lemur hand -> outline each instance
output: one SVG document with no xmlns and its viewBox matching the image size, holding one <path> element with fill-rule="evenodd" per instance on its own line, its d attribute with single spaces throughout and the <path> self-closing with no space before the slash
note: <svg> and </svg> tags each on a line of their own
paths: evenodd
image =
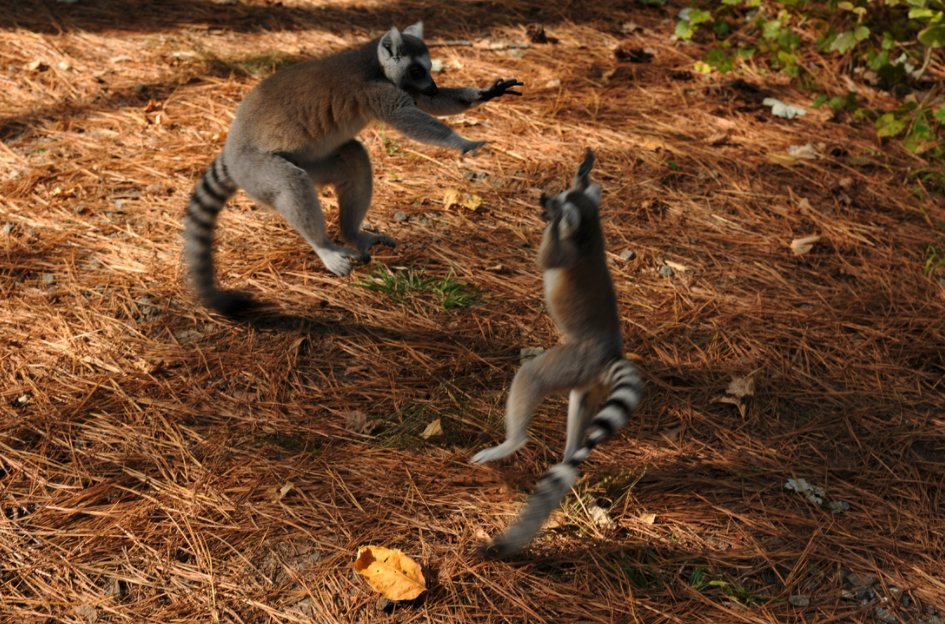
<svg viewBox="0 0 945 624">
<path fill-rule="evenodd" d="M 506 95 L 515 95 L 522 96 L 521 92 L 510 90 L 512 87 L 525 85 L 524 83 L 516 79 L 503 79 L 499 78 L 494 81 L 490 87 L 480 90 L 480 97 L 482 101 L 488 101 L 494 98 Z"/>
</svg>

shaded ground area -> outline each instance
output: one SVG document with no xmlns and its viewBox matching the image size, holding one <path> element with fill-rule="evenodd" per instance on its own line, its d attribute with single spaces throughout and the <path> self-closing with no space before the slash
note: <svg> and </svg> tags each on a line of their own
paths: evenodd
<svg viewBox="0 0 945 624">
<path fill-rule="evenodd" d="M 809 106 L 789 78 L 747 64 L 739 79 L 690 72 L 702 49 L 670 40 L 680 4 L 659 9 L 630 3 L 462 2 L 444 10 L 412 0 L 389 3 L 3 2 L 0 20 L 0 593 L 0 620 L 12 622 L 421 622 L 939 622 L 945 601 L 943 286 L 932 266 L 945 229 L 942 192 L 916 173 L 929 164 L 877 139 L 870 125 L 819 108 L 790 121 L 772 117 L 763 97 Z M 465 137 L 491 141 L 475 158 L 418 145 L 379 125 L 362 133 L 375 165 L 376 191 L 369 223 L 400 242 L 346 279 L 332 276 L 281 218 L 238 195 L 222 215 L 217 247 L 221 281 L 255 293 L 272 307 L 250 323 L 231 323 L 198 306 L 182 281 L 180 224 L 188 192 L 221 146 L 237 103 L 263 75 L 289 63 L 356 44 L 392 25 L 406 26 L 423 18 L 428 40 L 467 40 L 475 45 L 432 48 L 445 65 L 439 85 L 486 85 L 499 76 L 523 79 L 526 92 L 448 121 Z M 499 466 L 472 467 L 467 458 L 502 435 L 503 402 L 523 348 L 554 346 L 558 336 L 544 309 L 535 256 L 542 226 L 537 196 L 564 187 L 587 146 L 598 154 L 605 230 L 627 346 L 651 389 L 636 419 L 591 459 L 575 493 L 531 546 L 512 562 L 478 562 L 473 553 L 480 540 L 504 527 L 563 446 L 565 403 L 548 401 L 533 423 L 533 443 Z M 414 603 L 378 611 L 377 596 L 351 570 L 357 548 L 368 543 L 403 549 L 427 569 L 430 590 Z M 857 82 L 840 67 L 823 66 L 815 80 L 876 106 L 895 106 L 893 96 Z M 482 197 L 478 210 L 442 206 L 447 189 Z M 531 43 L 525 27 L 541 22 L 558 43 Z M 792 161 L 787 149 L 809 143 L 822 159 Z M 804 256 L 792 253 L 792 240 L 816 235 L 820 238 Z M 445 433 L 427 440 L 419 435 L 438 418 Z M 945 66 L 935 57 L 927 75 L 941 81 Z M 331 192 L 325 217 L 337 232 Z"/>
</svg>

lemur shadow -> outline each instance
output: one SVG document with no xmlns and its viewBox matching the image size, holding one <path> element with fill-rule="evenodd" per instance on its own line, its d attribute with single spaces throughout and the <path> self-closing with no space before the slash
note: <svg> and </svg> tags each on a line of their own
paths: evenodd
<svg viewBox="0 0 945 624">
<path fill-rule="evenodd" d="M 393 26 L 403 28 L 418 20 L 428 20 L 441 38 L 448 39 L 467 31 L 456 25 L 474 22 L 478 28 L 518 21 L 549 22 L 555 17 L 572 22 L 594 21 L 607 16 L 607 6 L 598 10 L 592 5 L 573 8 L 568 4 L 557 10 L 549 10 L 546 2 L 503 4 L 475 2 L 463 8 L 462 13 L 475 19 L 456 19 L 455 13 L 445 18 L 437 5 L 426 7 L 407 0 L 393 0 L 367 9 L 321 2 L 314 6 L 284 6 L 280 3 L 253 4 L 239 3 L 222 3 L 210 0 L 183 0 L 160 2 L 136 0 L 119 0 L 107 3 L 66 3 L 49 0 L 18 2 L 16 10 L 6 11 L 0 19 L 0 28 L 25 29 L 45 33 L 114 31 L 118 30 L 146 32 L 178 31 L 181 27 L 223 29 L 238 32 L 256 32 L 268 30 L 319 30 L 344 28 L 356 31 L 360 30 L 372 36 Z"/>
</svg>

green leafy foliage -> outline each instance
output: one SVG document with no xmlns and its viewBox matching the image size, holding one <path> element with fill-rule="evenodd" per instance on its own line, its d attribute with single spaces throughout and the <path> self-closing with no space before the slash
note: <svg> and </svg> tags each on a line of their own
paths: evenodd
<svg viewBox="0 0 945 624">
<path fill-rule="evenodd" d="M 750 59 L 754 67 L 779 71 L 800 79 L 802 88 L 816 89 L 815 81 L 798 59 L 816 54 L 844 57 L 846 66 L 865 68 L 872 84 L 888 88 L 917 78 L 927 69 L 932 51 L 945 46 L 945 0 L 855 0 L 815 2 L 808 0 L 721 0 L 717 2 L 700 2 L 698 8 L 681 10 L 675 36 L 691 41 L 702 28 L 711 27 L 716 42 L 693 67 L 702 74 L 740 72 L 743 63 Z M 899 107 L 893 111 L 864 109 L 857 104 L 854 92 L 843 95 L 822 93 L 813 96 L 812 109 L 826 104 L 835 111 L 873 124 L 878 137 L 899 140 L 904 149 L 936 158 L 945 157 L 941 133 L 945 120 L 942 110 L 914 104 Z M 817 32 L 816 42 L 812 47 L 809 36 L 812 28 Z M 808 39 L 800 37 L 802 27 Z"/>
</svg>

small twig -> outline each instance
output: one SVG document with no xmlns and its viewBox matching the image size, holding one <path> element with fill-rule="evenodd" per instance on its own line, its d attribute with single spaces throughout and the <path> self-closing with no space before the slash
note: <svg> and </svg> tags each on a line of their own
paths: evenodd
<svg viewBox="0 0 945 624">
<path fill-rule="evenodd" d="M 935 83 L 929 90 L 919 105 L 915 110 L 915 113 L 909 126 L 906 136 L 907 137 L 911 134 L 919 118 L 923 113 L 923 112 L 940 83 Z"/>
<path fill-rule="evenodd" d="M 445 41 L 440 41 L 430 42 L 426 44 L 428 48 L 431 47 L 451 47 L 470 46 L 474 45 L 472 41 L 468 40 L 447 40 Z"/>
<path fill-rule="evenodd" d="M 932 55 L 932 47 L 927 47 L 924 60 L 922 66 L 915 72 L 914 72 L 912 77 L 917 81 L 921 79 L 928 67 L 931 61 Z"/>
</svg>

